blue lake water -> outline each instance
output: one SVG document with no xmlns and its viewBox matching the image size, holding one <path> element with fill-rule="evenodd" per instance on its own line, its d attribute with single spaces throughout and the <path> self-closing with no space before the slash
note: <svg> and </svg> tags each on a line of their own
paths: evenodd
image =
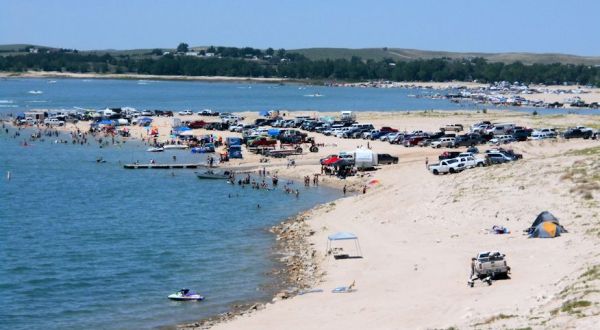
<svg viewBox="0 0 600 330">
<path fill-rule="evenodd" d="M 124 170 L 121 163 L 154 159 L 168 163 L 175 154 L 180 162 L 201 162 L 204 156 L 192 154 L 188 151 L 166 152 L 162 154 L 147 153 L 144 146 L 131 142 L 118 147 L 99 148 L 94 142 L 89 146 L 54 144 L 50 138 L 45 142 L 34 142 L 28 147 L 19 146 L 26 133 L 16 140 L 2 131 L 0 141 L 0 329 L 144 329 L 197 319 L 225 311 L 234 302 L 269 298 L 277 281 L 266 273 L 278 265 L 273 260 L 274 236 L 267 232 L 268 227 L 303 210 L 339 197 L 339 192 L 324 188 L 300 188 L 299 199 L 280 190 L 260 191 L 230 185 L 220 180 L 198 180 L 192 170 Z M 170 302 L 166 296 L 182 287 L 197 289 L 208 298 L 199 303 Z M 97 157 L 103 157 L 107 163 L 96 163 Z M 6 178 L 7 170 L 11 172 L 11 181 Z"/>
<path fill-rule="evenodd" d="M 365 111 L 407 111 L 437 109 L 443 110 L 486 109 L 508 109 L 505 107 L 499 108 L 489 105 L 477 105 L 472 103 L 458 104 L 443 99 L 415 98 L 408 95 L 432 94 L 440 91 L 413 89 L 388 89 L 309 86 L 294 84 L 283 85 L 259 83 L 180 81 L 154 81 L 85 79 L 43 79 L 12 78 L 0 80 L 0 113 L 15 112 L 35 108 L 48 108 L 59 109 L 120 107 L 127 106 L 143 109 L 169 109 L 174 110 L 191 109 L 195 111 L 208 108 L 218 111 L 259 111 L 272 109 L 334 111 L 346 110 Z M 536 109 L 541 113 L 565 113 L 563 109 Z M 510 108 L 521 111 L 534 111 L 526 108 Z M 589 110 L 579 110 L 580 113 L 594 112 Z M 29 92 L 43 92 L 37 95 Z M 320 93 L 320 97 L 313 96 Z"/>
</svg>

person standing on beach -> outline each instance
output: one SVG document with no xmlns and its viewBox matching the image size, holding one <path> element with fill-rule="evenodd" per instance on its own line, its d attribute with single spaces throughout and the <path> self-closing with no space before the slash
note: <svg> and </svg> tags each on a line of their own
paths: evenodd
<svg viewBox="0 0 600 330">
<path fill-rule="evenodd" d="M 471 261 L 471 270 L 470 279 L 474 279 L 473 278 L 475 274 L 475 266 L 476 266 L 475 264 L 476 258 L 472 258 Z"/>
<path fill-rule="evenodd" d="M 344 185 L 343 190 L 343 194 L 345 197 L 347 190 L 347 189 L 346 185 Z"/>
<path fill-rule="evenodd" d="M 425 162 L 426 168 L 428 168 L 428 164 L 429 162 L 428 157 L 426 157 Z"/>
</svg>

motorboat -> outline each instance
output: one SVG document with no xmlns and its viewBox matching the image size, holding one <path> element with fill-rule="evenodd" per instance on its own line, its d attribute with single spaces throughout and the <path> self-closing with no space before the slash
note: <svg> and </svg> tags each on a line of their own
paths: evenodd
<svg viewBox="0 0 600 330">
<path fill-rule="evenodd" d="M 165 151 L 166 150 L 177 150 L 188 149 L 189 147 L 188 145 L 182 144 L 174 144 L 170 145 L 166 145 L 163 147 Z"/>
<path fill-rule="evenodd" d="M 152 147 L 147 149 L 147 152 L 163 152 L 164 150 L 164 148 L 162 147 Z"/>
<path fill-rule="evenodd" d="M 168 300 L 169 299 L 177 301 L 199 301 L 204 300 L 204 297 L 197 293 L 188 289 L 183 289 L 179 290 L 179 291 L 168 296 Z"/>
<path fill-rule="evenodd" d="M 195 172 L 196 176 L 200 179 L 228 179 L 232 176 L 230 171 L 216 172 L 212 170 L 206 170 L 208 171 L 200 172 Z"/>
</svg>

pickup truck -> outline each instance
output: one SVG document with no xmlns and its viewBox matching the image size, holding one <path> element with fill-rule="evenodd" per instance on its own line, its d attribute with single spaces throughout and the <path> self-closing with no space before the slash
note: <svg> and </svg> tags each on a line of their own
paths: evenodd
<svg viewBox="0 0 600 330">
<path fill-rule="evenodd" d="M 437 164 L 433 164 L 428 166 L 429 171 L 431 171 L 435 175 L 447 173 L 457 173 L 463 171 L 465 168 L 465 164 L 454 157 L 453 159 L 442 160 Z"/>
<path fill-rule="evenodd" d="M 507 277 L 510 272 L 510 268 L 507 264 L 505 259 L 505 255 L 499 252 L 495 251 L 491 252 L 488 251 L 484 252 L 480 252 L 477 256 L 475 262 L 475 270 L 474 268 L 475 275 L 479 275 L 490 276 L 493 278 L 500 277 Z"/>
<path fill-rule="evenodd" d="M 464 128 L 462 124 L 448 124 L 443 127 L 440 128 L 440 131 L 444 132 L 445 131 L 453 131 L 458 132 L 463 130 Z"/>
<path fill-rule="evenodd" d="M 588 139 L 592 137 L 594 131 L 590 130 L 586 130 L 578 128 L 567 129 L 563 134 L 564 139 L 579 138 Z"/>
<path fill-rule="evenodd" d="M 48 118 L 44 120 L 44 124 L 48 126 L 64 126 L 65 124 L 65 122 L 56 118 Z"/>
<path fill-rule="evenodd" d="M 455 159 L 457 159 L 461 162 L 465 164 L 465 168 L 467 168 L 482 167 L 486 165 L 486 163 L 485 159 L 477 158 L 474 157 L 469 155 L 470 156 L 460 156 Z"/>
</svg>

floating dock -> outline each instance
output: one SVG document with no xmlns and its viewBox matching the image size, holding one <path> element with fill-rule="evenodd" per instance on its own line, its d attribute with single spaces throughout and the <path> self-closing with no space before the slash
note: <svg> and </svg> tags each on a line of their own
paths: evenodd
<svg viewBox="0 0 600 330">
<path fill-rule="evenodd" d="M 208 166 L 204 164 L 149 164 L 151 163 L 143 164 L 138 164 L 132 163 L 134 164 L 125 164 L 124 167 L 126 169 L 190 169 L 203 168 L 207 168 Z"/>
</svg>

